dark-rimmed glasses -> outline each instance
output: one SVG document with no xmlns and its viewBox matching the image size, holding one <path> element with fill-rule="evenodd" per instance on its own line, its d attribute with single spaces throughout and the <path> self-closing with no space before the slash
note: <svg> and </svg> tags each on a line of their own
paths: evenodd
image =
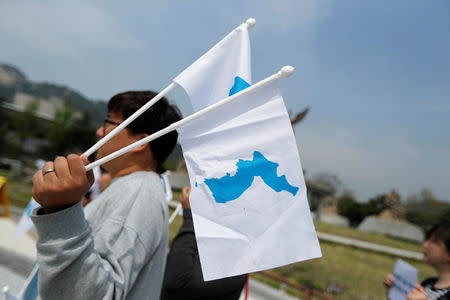
<svg viewBox="0 0 450 300">
<path fill-rule="evenodd" d="M 121 124 L 121 122 L 116 122 L 111 120 L 107 118 L 105 120 L 104 118 L 103 129 L 103 135 L 106 135 L 106 128 L 105 130 L 106 124 L 109 124 L 117 126 Z"/>
</svg>

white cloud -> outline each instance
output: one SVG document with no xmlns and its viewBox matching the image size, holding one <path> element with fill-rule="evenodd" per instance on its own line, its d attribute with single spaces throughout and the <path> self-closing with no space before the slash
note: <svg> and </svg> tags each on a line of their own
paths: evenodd
<svg viewBox="0 0 450 300">
<path fill-rule="evenodd" d="M 263 33 L 266 32 L 293 33 L 297 36 L 314 32 L 318 24 L 325 20 L 331 14 L 332 2 L 328 0 L 315 1 L 305 0 L 287 0 L 275 1 L 271 0 L 259 1 L 252 0 L 248 1 L 240 1 L 214 2 L 208 1 L 215 4 L 209 10 L 214 10 L 212 14 L 218 14 L 222 23 L 228 26 L 237 26 L 240 22 L 244 22 L 246 18 L 256 18 L 256 26 L 255 31 Z"/>
<path fill-rule="evenodd" d="M 261 13 L 264 18 L 257 26 L 266 27 L 271 26 L 283 31 L 290 31 L 294 30 L 303 33 L 309 33 L 313 31 L 319 23 L 326 19 L 330 12 L 331 6 L 331 1 L 319 1 L 297 0 L 289 0 L 287 1 L 270 1 L 258 2 L 254 7 L 257 14 Z"/>
<path fill-rule="evenodd" d="M 450 110 L 450 104 L 440 104 L 442 105 L 437 104 L 436 105 L 432 105 L 430 110 L 432 111 L 430 112 L 435 112 L 439 113 L 444 112 L 449 112 Z"/>
<path fill-rule="evenodd" d="M 0 34 L 10 36 L 28 46 L 30 50 L 36 50 L 56 55 L 76 57 L 80 56 L 80 52 L 92 49 L 106 50 L 113 48 L 129 48 L 136 47 L 140 44 L 132 35 L 124 31 L 113 17 L 90 2 L 86 1 L 69 2 L 65 1 L 41 1 L 37 2 L 9 1 L 0 3 Z"/>
</svg>

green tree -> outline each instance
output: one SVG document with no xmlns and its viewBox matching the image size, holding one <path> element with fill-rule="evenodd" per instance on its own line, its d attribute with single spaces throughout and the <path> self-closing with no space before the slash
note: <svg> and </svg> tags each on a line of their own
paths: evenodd
<svg viewBox="0 0 450 300">
<path fill-rule="evenodd" d="M 442 213 L 440 217 L 439 222 L 442 222 L 447 221 L 447 223 L 450 219 L 450 207 L 448 208 Z"/>
<path fill-rule="evenodd" d="M 70 140 L 71 141 L 69 150 L 76 151 L 82 151 L 87 149 L 93 145 L 96 141 L 96 137 L 95 133 L 96 129 L 96 124 L 92 120 L 89 113 L 87 111 L 83 112 L 83 113 L 81 118 L 75 120 L 69 132 Z"/>
<path fill-rule="evenodd" d="M 78 153 L 87 149 L 96 142 L 96 134 L 95 136 L 96 125 L 92 120 L 88 112 L 83 112 L 80 119 L 77 117 L 77 113 L 72 104 L 69 102 L 62 108 L 57 110 L 48 130 L 48 137 L 50 145 L 42 149 L 43 157 L 50 159 L 57 155 L 65 155 L 71 152 L 74 153 Z"/>
<path fill-rule="evenodd" d="M 8 130 L 8 126 L 9 120 L 8 115 L 5 110 L 4 105 L 6 101 L 7 100 L 0 96 L 0 120 L 2 120 L 0 123 L 0 154 L 4 153 L 6 149 L 6 135 Z"/>
<path fill-rule="evenodd" d="M 383 210 L 387 208 L 385 201 L 387 194 L 381 194 L 369 199 L 367 203 L 364 204 L 365 208 L 364 208 L 366 216 L 369 215 L 376 215 L 380 214 Z"/>
<path fill-rule="evenodd" d="M 406 203 L 405 207 L 406 211 L 406 219 L 410 222 L 415 224 L 421 227 L 425 230 L 428 230 L 429 228 L 440 220 L 444 220 L 446 216 L 450 215 L 450 203 L 438 199 L 430 189 L 424 188 L 418 193 L 412 195 L 408 197 Z"/>
<path fill-rule="evenodd" d="M 67 102 L 63 107 L 56 110 L 54 117 L 49 127 L 48 132 L 48 137 L 50 145 L 47 150 L 48 154 L 51 158 L 56 155 L 64 155 L 73 143 L 72 137 L 70 135 L 71 129 L 74 122 L 75 110 L 71 103 Z"/>
<path fill-rule="evenodd" d="M 354 198 L 349 195 L 344 195 L 338 198 L 338 213 L 343 216 L 347 218 L 353 226 L 357 225 L 358 224 L 362 221 L 364 217 L 362 214 L 362 205 L 355 200 Z"/>
<path fill-rule="evenodd" d="M 385 199 L 387 196 L 386 194 L 382 194 L 374 197 L 370 199 L 365 203 L 357 202 L 354 198 L 350 193 L 345 193 L 340 197 L 338 199 L 338 210 L 339 214 L 348 218 L 350 222 L 353 226 L 357 225 L 368 216 L 374 215 L 378 215 L 382 210 L 386 208 Z"/>
<path fill-rule="evenodd" d="M 28 137 L 32 137 L 37 135 L 41 126 L 38 117 L 36 116 L 36 112 L 40 106 L 40 102 L 39 98 L 34 98 L 32 101 L 28 102 L 23 112 L 16 113 L 15 117 L 13 121 L 13 125 L 17 136 L 19 140 L 19 145 L 24 145 L 25 141 Z"/>
<path fill-rule="evenodd" d="M 339 193 L 343 186 L 342 182 L 337 175 L 333 174 L 325 173 L 319 173 L 311 178 L 311 180 L 322 185 L 326 186 L 330 191 L 331 195 L 335 196 Z"/>
</svg>

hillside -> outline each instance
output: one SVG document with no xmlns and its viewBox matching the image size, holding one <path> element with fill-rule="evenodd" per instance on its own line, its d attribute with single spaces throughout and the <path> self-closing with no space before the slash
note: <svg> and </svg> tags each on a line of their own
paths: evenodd
<svg viewBox="0 0 450 300">
<path fill-rule="evenodd" d="M 0 64 L 0 96 L 4 97 L 8 102 L 12 102 L 16 94 L 19 93 L 30 95 L 42 99 L 57 99 L 62 102 L 69 101 L 73 104 L 76 109 L 82 112 L 88 112 L 91 117 L 96 123 L 100 124 L 105 116 L 106 108 L 106 103 L 102 101 L 94 101 L 87 98 L 69 87 L 51 83 L 38 83 L 29 81 L 26 76 L 22 71 L 11 65 L 5 64 Z"/>
<path fill-rule="evenodd" d="M 52 83 L 38 83 L 29 81 L 24 73 L 16 67 L 6 64 L 0 64 L 0 97 L 5 98 L 7 102 L 12 103 L 15 98 L 19 98 L 23 100 L 25 98 L 39 98 L 43 100 L 48 100 L 45 106 L 43 102 L 39 107 L 55 107 L 69 100 L 79 112 L 88 112 L 92 120 L 98 125 L 102 124 L 107 110 L 105 101 L 94 101 L 87 98 L 78 92 L 66 86 L 59 85 Z M 171 169 L 175 169 L 179 160 L 183 157 L 181 148 L 178 144 L 167 160 L 167 168 Z"/>
</svg>

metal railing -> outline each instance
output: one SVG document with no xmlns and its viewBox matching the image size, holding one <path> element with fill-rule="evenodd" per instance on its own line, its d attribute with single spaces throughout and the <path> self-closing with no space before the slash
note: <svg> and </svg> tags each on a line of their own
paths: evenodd
<svg viewBox="0 0 450 300">
<path fill-rule="evenodd" d="M 301 291 L 303 295 L 302 296 L 302 300 L 311 300 L 312 295 L 313 296 L 324 300 L 331 300 L 334 298 L 324 293 L 317 291 L 312 287 L 308 286 L 304 286 L 290 280 L 277 275 L 272 273 L 268 271 L 261 271 L 256 274 L 264 275 L 263 276 L 292 288 Z"/>
</svg>

